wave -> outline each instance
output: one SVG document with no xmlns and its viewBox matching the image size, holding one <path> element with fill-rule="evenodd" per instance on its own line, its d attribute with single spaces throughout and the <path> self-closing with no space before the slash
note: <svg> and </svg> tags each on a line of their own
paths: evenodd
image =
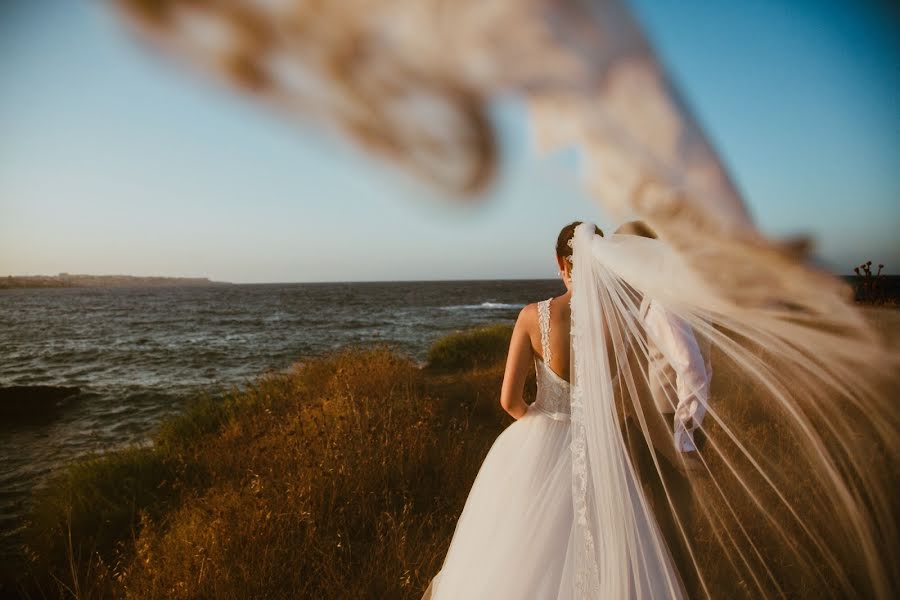
<svg viewBox="0 0 900 600">
<path fill-rule="evenodd" d="M 516 304 L 493 302 L 483 302 L 479 304 L 453 305 L 440 307 L 444 310 L 473 310 L 496 309 L 510 310 L 511 309 L 520 309 L 524 307 L 524 304 Z"/>
</svg>

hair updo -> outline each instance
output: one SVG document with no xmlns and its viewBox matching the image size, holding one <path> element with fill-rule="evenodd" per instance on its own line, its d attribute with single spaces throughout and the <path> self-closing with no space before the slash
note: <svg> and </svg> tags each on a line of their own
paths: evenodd
<svg viewBox="0 0 900 600">
<path fill-rule="evenodd" d="M 573 248 L 569 246 L 569 240 L 573 239 L 575 229 L 584 221 L 575 221 L 562 228 L 557 239 L 556 246 L 556 253 L 559 258 L 566 260 L 573 255 Z M 595 225 L 595 234 L 603 236 L 602 230 Z"/>
</svg>

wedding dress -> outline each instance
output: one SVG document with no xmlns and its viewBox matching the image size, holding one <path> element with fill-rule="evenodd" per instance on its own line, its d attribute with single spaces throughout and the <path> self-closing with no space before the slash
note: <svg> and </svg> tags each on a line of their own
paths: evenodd
<svg viewBox="0 0 900 600">
<path fill-rule="evenodd" d="M 570 383 L 550 369 L 549 299 L 538 303 L 538 308 L 543 358 L 535 355 L 537 394 L 527 413 L 502 432 L 489 451 L 475 480 L 458 523 L 441 571 L 435 577 L 425 597 L 433 600 L 471 598 L 520 599 L 571 598 L 571 545 L 574 530 L 571 479 Z"/>
<path fill-rule="evenodd" d="M 475 480 L 459 520 L 441 571 L 434 577 L 424 597 L 432 600 L 453 599 L 568 599 L 587 596 L 577 593 L 576 554 L 578 530 L 573 505 L 573 463 L 570 383 L 551 369 L 550 298 L 538 303 L 542 356 L 534 356 L 537 388 L 536 398 L 525 415 L 508 427 L 497 439 L 489 451 Z M 663 561 L 646 569 L 658 583 L 664 582 L 665 595 L 645 597 L 681 597 L 674 568 L 663 551 Z M 646 538 L 640 543 L 664 548 L 654 523 L 645 512 L 641 529 L 635 533 Z M 630 488 L 632 502 L 641 502 L 639 487 Z M 622 563 L 622 573 L 628 573 L 628 564 Z"/>
</svg>

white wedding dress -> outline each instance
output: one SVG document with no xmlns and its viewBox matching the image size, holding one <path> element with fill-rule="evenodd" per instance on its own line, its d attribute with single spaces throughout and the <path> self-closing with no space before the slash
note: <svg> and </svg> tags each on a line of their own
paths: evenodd
<svg viewBox="0 0 900 600">
<path fill-rule="evenodd" d="M 582 600 L 604 598 L 629 599 L 683 598 L 682 583 L 632 464 L 616 410 L 616 393 L 627 350 L 604 332 L 606 316 L 614 309 L 604 306 L 602 266 L 594 263 L 590 246 L 594 226 L 588 233 L 584 228 L 575 229 L 571 335 L 572 384 L 551 369 L 550 299 L 537 303 L 542 354 L 534 358 L 538 394 L 525 415 L 507 428 L 498 438 L 485 458 L 468 497 L 441 569 L 425 592 L 424 600 Z"/>
<path fill-rule="evenodd" d="M 487 455 L 472 487 L 441 570 L 424 596 L 433 600 L 456 599 L 552 599 L 573 597 L 572 583 L 574 520 L 572 491 L 570 384 L 550 368 L 549 321 L 550 299 L 538 303 L 543 358 L 535 356 L 537 394 L 527 413 L 501 433 Z"/>
<path fill-rule="evenodd" d="M 550 298 L 538 303 L 542 356 L 534 356 L 538 394 L 525 415 L 503 431 L 491 448 L 477 476 L 459 520 L 441 571 L 434 577 L 424 597 L 433 600 L 459 599 L 566 600 L 597 597 L 601 590 L 618 590 L 624 597 L 664 598 L 681 597 L 680 583 L 655 523 L 649 518 L 639 486 L 609 484 L 618 489 L 617 502 L 605 502 L 604 512 L 618 523 L 630 523 L 628 541 L 614 531 L 615 540 L 592 540 L 589 551 L 583 547 L 589 529 L 596 538 L 598 521 L 592 517 L 576 520 L 576 508 L 584 505 L 586 499 L 572 496 L 588 476 L 572 466 L 583 447 L 573 443 L 571 384 L 550 368 Z M 601 587 L 596 579 L 599 566 L 611 566 L 618 572 Z M 616 431 L 610 443 L 621 450 L 616 460 L 624 460 L 624 446 Z M 610 550 L 604 560 L 597 560 L 596 551 Z M 603 494 L 588 500 L 592 511 Z M 639 567 L 631 563 L 635 556 L 641 556 Z M 645 548 L 663 549 L 655 554 Z M 631 559 L 617 560 L 627 553 Z M 607 382 L 612 388 L 614 376 Z"/>
</svg>

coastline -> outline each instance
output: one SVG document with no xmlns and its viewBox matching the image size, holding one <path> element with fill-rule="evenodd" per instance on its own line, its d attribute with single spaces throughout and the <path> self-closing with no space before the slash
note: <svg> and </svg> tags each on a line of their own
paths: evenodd
<svg viewBox="0 0 900 600">
<path fill-rule="evenodd" d="M 242 551 L 247 536 L 275 536 L 261 544 L 280 544 L 295 571 L 291 575 L 275 564 L 259 565 L 259 576 L 272 587 L 255 591 L 227 578 L 200 578 L 200 587 L 174 596 L 216 595 L 232 584 L 244 597 L 298 594 L 303 597 L 331 597 L 321 586 L 350 571 L 363 546 L 373 549 L 369 570 L 398 562 L 373 550 L 395 551 L 405 535 L 407 550 L 424 560 L 419 576 L 406 575 L 406 581 L 382 569 L 384 578 L 376 584 L 371 571 L 357 582 L 359 598 L 374 585 L 383 586 L 387 597 L 407 597 L 437 565 L 428 563 L 442 554 L 483 455 L 510 420 L 496 403 L 511 326 L 499 325 L 452 333 L 433 345 L 425 366 L 385 345 L 340 349 L 325 356 L 303 359 L 288 370 L 265 372 L 248 385 L 199 395 L 180 414 L 163 420 L 149 441 L 77 460 L 37 490 L 20 532 L 22 553 L 0 571 L 0 597 L 14 589 L 36 597 L 58 593 L 60 582 L 73 589 L 81 588 L 81 597 L 121 596 L 125 585 L 141 597 L 159 597 L 162 570 L 180 579 L 179 564 L 192 570 L 199 565 L 172 546 L 174 534 L 210 544 L 198 557 L 217 561 L 231 560 L 209 554 L 215 545 L 229 553 Z M 197 509 L 220 524 L 244 522 L 254 531 L 225 532 L 193 510 Z M 226 535 L 241 547 L 224 547 L 209 536 Z M 274 583 L 269 575 L 280 570 L 284 580 Z M 373 496 L 372 503 L 362 502 L 360 494 Z"/>
<path fill-rule="evenodd" d="M 439 567 L 478 468 L 495 439 L 511 421 L 497 403 L 510 325 L 465 330 L 441 338 L 431 346 L 425 367 L 386 345 L 340 349 L 323 356 L 303 359 L 288 370 L 263 373 L 248 385 L 201 395 L 182 412 L 161 422 L 150 443 L 133 445 L 77 461 L 38 490 L 21 531 L 23 550 L 17 562 L 8 562 L 0 573 L 0 594 L 22 592 L 33 597 L 58 595 L 63 586 L 79 590 L 78 597 L 175 597 L 381 597 L 417 599 Z M 722 411 L 753 416 L 754 391 L 734 384 L 724 364 L 717 363 L 716 388 L 729 398 Z M 787 459 L 792 450 L 778 437 L 777 424 L 756 422 L 756 443 L 769 449 L 773 460 Z M 894 347 L 900 342 L 900 322 L 895 311 L 866 311 Z M 526 400 L 534 399 L 533 374 L 526 386 Z M 790 564 L 778 579 L 791 583 Z M 806 483 L 798 472 L 796 492 Z M 884 477 L 894 472 L 885 464 Z"/>
</svg>

